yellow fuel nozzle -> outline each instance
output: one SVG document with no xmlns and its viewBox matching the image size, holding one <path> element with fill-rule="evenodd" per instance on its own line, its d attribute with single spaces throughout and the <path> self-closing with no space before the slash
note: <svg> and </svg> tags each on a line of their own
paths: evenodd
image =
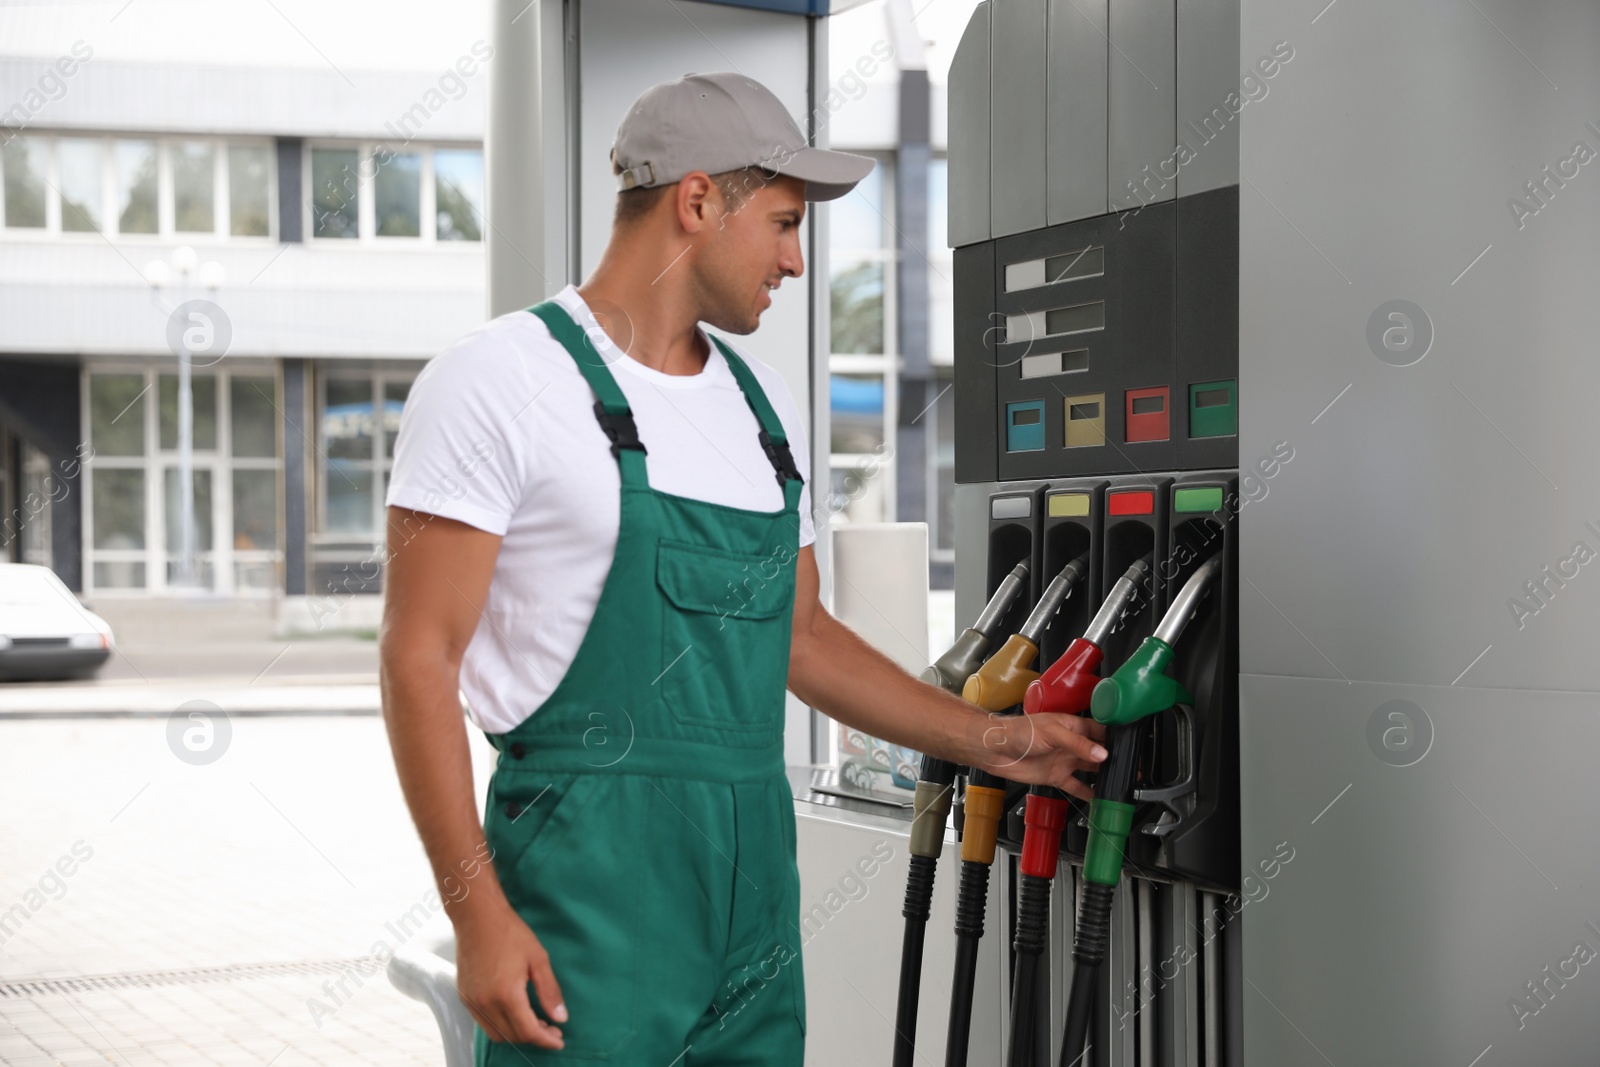
<svg viewBox="0 0 1600 1067">
<path fill-rule="evenodd" d="M 985 710 L 998 712 L 1020 703 L 1029 684 L 1040 676 L 1031 668 L 1038 655 L 1040 637 L 1075 585 L 1087 571 L 1087 554 L 1072 561 L 1053 579 L 1019 631 L 1010 637 L 1002 647 L 967 680 L 962 691 L 962 699 Z"/>
</svg>

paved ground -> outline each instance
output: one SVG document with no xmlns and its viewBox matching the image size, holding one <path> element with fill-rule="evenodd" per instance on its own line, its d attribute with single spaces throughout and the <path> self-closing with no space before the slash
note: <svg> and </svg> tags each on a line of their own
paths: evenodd
<svg viewBox="0 0 1600 1067">
<path fill-rule="evenodd" d="M 0 720 L 0 807 L 9 813 L 0 831 L 0 1062 L 17 1067 L 93 1064 L 266 1064 L 288 1067 L 306 1063 L 441 1064 L 439 1039 L 427 1009 L 398 995 L 367 958 L 428 936 L 397 923 L 424 903 L 431 882 L 396 784 L 380 718 L 232 717 L 223 756 L 206 766 L 184 761 L 169 746 L 166 718 Z M 479 741 L 477 777 L 486 780 L 493 751 Z M 211 737 L 222 748 L 223 721 Z"/>
<path fill-rule="evenodd" d="M 352 638 L 275 640 L 268 604 L 107 601 L 94 605 L 115 626 L 120 652 L 92 683 L 0 686 L 0 958 L 0 1065 L 29 1067 L 358 1064 L 435 1067 L 444 1063 L 438 1033 L 427 1008 L 396 993 L 372 960 L 403 945 L 417 948 L 449 928 L 439 914 L 420 932 L 402 918 L 426 913 L 431 879 L 397 786 L 377 705 L 375 644 Z M 930 606 L 930 647 L 943 651 L 955 631 L 950 594 L 936 594 Z M 209 726 L 181 717 L 172 736 L 171 712 L 195 699 L 218 706 Z M 471 731 L 479 790 L 487 781 L 494 753 L 477 731 Z M 222 754 L 209 764 L 183 759 L 185 729 L 201 749 Z"/>
</svg>

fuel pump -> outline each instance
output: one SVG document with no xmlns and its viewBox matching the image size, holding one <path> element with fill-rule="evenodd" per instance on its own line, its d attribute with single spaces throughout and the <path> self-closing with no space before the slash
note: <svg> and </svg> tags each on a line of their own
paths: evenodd
<svg viewBox="0 0 1600 1067">
<path fill-rule="evenodd" d="M 964 1067 L 967 1060 L 978 946 L 983 935 L 989 873 L 993 862 L 999 826 L 1006 804 L 1006 780 L 976 767 L 968 774 L 964 798 L 965 817 L 962 830 L 962 870 L 956 917 L 957 947 L 946 1053 L 946 1067 Z M 1003 712 L 1020 703 L 1028 685 L 1040 676 L 1032 668 L 1042 634 L 1072 590 L 1089 569 L 1086 554 L 1067 564 L 1048 586 L 1019 631 L 964 683 L 962 698 L 986 711 Z"/>
<path fill-rule="evenodd" d="M 1071 805 L 1066 795 L 1054 787 L 1035 785 L 1030 788 L 1025 811 L 1025 828 L 1020 860 L 1021 879 L 1014 943 L 1016 953 L 1008 1061 L 1009 1067 L 1030 1067 L 1033 1057 L 1038 965 L 1047 941 L 1050 888 L 1057 870 L 1060 843 Z M 1081 714 L 1088 709 L 1102 659 L 1105 638 L 1119 626 L 1129 605 L 1134 602 L 1150 571 L 1149 563 L 1145 559 L 1136 560 L 1110 590 L 1090 624 L 1043 675 L 1028 685 L 1023 700 L 1025 714 Z"/>
<path fill-rule="evenodd" d="M 1097 775 L 1095 794 L 1089 813 L 1089 840 L 1083 867 L 1084 886 L 1074 938 L 1074 968 L 1060 1058 L 1061 1067 L 1075 1067 L 1083 1056 L 1099 966 L 1105 959 L 1114 889 L 1120 880 L 1125 846 L 1134 819 L 1136 795 L 1133 786 L 1142 732 L 1137 725 L 1141 720 L 1193 700 L 1182 684 L 1164 672 L 1173 660 L 1175 643 L 1222 569 L 1222 557 L 1213 555 L 1187 581 L 1154 631 L 1122 666 L 1095 686 L 1089 705 L 1094 718 L 1108 727 L 1105 745 L 1109 753 Z"/>
<path fill-rule="evenodd" d="M 915 1043 L 925 929 L 929 916 L 937 863 L 952 802 L 953 785 L 959 769 L 955 763 L 924 754 L 914 797 L 908 877 L 902 914 L 905 921 L 895 1028 L 893 1067 L 912 1067 Z M 1009 609 L 1028 584 L 1029 564 L 1024 560 L 1005 577 L 971 627 L 964 631 L 946 652 L 922 673 L 921 680 L 958 695 L 979 667 Z"/>
</svg>

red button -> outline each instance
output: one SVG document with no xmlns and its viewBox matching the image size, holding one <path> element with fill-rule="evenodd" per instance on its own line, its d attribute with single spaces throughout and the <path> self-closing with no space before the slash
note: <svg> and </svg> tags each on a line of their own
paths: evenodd
<svg viewBox="0 0 1600 1067">
<path fill-rule="evenodd" d="M 1148 491 L 1142 492 L 1113 492 L 1109 497 L 1108 508 L 1110 515 L 1146 515 L 1153 514 L 1154 494 Z"/>
<path fill-rule="evenodd" d="M 1162 441 L 1170 439 L 1169 386 L 1128 390 L 1125 395 L 1125 442 L 1132 443 Z"/>
</svg>

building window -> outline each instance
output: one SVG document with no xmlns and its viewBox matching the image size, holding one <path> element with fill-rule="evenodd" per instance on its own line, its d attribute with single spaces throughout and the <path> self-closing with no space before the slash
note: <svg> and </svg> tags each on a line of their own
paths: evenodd
<svg viewBox="0 0 1600 1067">
<path fill-rule="evenodd" d="M 336 240 L 442 242 L 482 242 L 484 197 L 483 157 L 480 149 L 420 147 L 397 153 L 380 144 L 313 146 L 308 154 L 309 228 L 313 238 Z"/>
<path fill-rule="evenodd" d="M 393 155 L 377 166 L 374 180 L 375 230 L 379 237 L 419 237 L 421 232 L 422 162 L 419 153 L 410 152 Z"/>
<path fill-rule="evenodd" d="M 272 152 L 265 146 L 229 145 L 228 153 L 229 234 L 233 236 L 270 236 L 272 164 Z"/>
<path fill-rule="evenodd" d="M 162 590 L 180 585 L 183 539 L 177 376 L 168 363 L 138 367 L 91 366 L 86 375 L 84 418 L 94 455 L 83 467 L 87 505 L 86 567 L 91 591 Z M 196 581 L 201 588 L 221 593 L 269 592 L 279 586 L 281 473 L 277 384 L 269 366 L 253 367 L 229 358 L 227 370 L 195 371 L 192 376 L 192 479 Z"/>
<path fill-rule="evenodd" d="M 213 144 L 203 142 L 180 142 L 170 145 L 174 203 L 174 228 L 178 233 L 216 233 L 215 190 L 216 159 Z"/>
<path fill-rule="evenodd" d="M 0 155 L 4 187 L 2 224 L 8 229 L 64 233 L 100 233 L 110 237 L 149 236 L 188 240 L 209 235 L 218 238 L 267 238 L 273 231 L 274 156 L 271 144 L 200 139 L 165 140 L 72 136 L 29 135 L 8 141 Z"/>
<path fill-rule="evenodd" d="M 354 239 L 359 236 L 359 184 L 356 171 L 358 153 L 353 149 L 313 148 L 310 153 L 311 181 L 310 198 L 313 223 L 311 231 L 314 237 L 329 239 Z"/>
<path fill-rule="evenodd" d="M 437 239 L 441 241 L 482 241 L 482 223 L 484 202 L 483 154 L 478 150 L 436 149 L 433 154 L 436 189 Z"/>
<path fill-rule="evenodd" d="M 3 169 L 4 207 L 4 225 L 8 228 L 44 229 L 47 225 L 48 157 L 49 142 L 43 138 L 23 135 L 6 142 L 0 152 L 0 165 Z"/>
<path fill-rule="evenodd" d="M 159 230 L 159 168 L 157 146 L 154 141 L 117 141 L 114 148 L 115 162 L 116 215 L 118 221 L 118 231 L 123 234 L 156 234 Z"/>
<path fill-rule="evenodd" d="M 336 589 L 351 593 L 380 591 L 381 577 L 373 561 L 384 538 L 384 504 L 400 418 L 416 370 L 360 370 L 332 364 L 318 374 L 317 448 L 319 453 L 317 530 L 312 585 L 314 590 Z"/>
<path fill-rule="evenodd" d="M 891 160 L 880 156 L 878 166 L 846 196 L 829 202 L 830 318 L 830 388 L 831 414 L 829 520 L 833 522 L 892 522 L 895 517 L 894 429 L 897 413 L 896 367 L 898 362 L 893 322 L 895 265 Z"/>
<path fill-rule="evenodd" d="M 61 199 L 61 227 L 64 232 L 99 232 L 102 227 L 102 186 L 104 166 L 104 143 L 98 140 L 61 138 L 58 143 L 59 181 L 58 185 Z"/>
</svg>

